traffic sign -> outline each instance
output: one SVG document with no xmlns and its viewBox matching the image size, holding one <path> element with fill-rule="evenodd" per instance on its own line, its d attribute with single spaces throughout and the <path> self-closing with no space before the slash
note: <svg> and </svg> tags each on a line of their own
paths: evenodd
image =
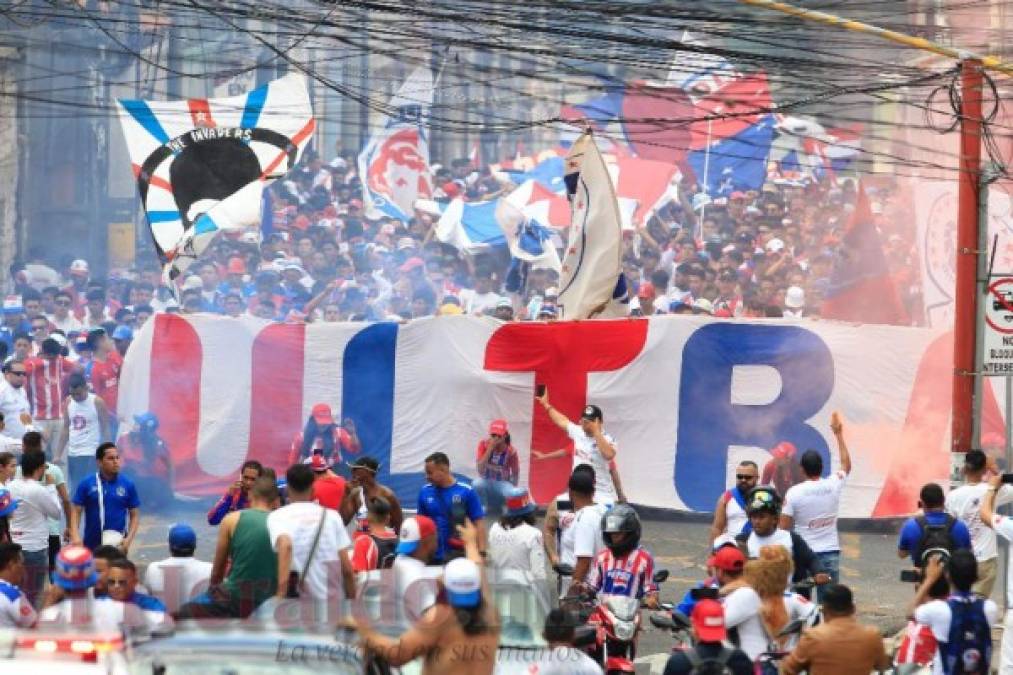
<svg viewBox="0 0 1013 675">
<path fill-rule="evenodd" d="M 983 375 L 1013 375 L 1013 277 L 1009 276 L 992 277 L 985 299 L 984 351 L 982 371 Z"/>
</svg>

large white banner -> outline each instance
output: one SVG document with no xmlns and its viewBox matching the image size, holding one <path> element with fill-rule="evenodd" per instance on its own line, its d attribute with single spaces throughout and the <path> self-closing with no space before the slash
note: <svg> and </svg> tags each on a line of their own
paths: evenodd
<svg viewBox="0 0 1013 675">
<path fill-rule="evenodd" d="M 952 363 L 950 336 L 926 329 L 775 320 L 732 322 L 692 316 L 665 316 L 634 320 L 503 324 L 493 319 L 451 315 L 399 324 L 273 324 L 252 318 L 158 315 L 139 334 L 128 355 L 121 384 L 121 412 L 125 417 L 151 409 L 175 459 L 178 491 L 205 495 L 232 481 L 243 460 L 252 457 L 283 470 L 291 443 L 315 403 L 329 403 L 338 419 L 354 419 L 366 453 L 382 461 L 381 481 L 393 485 L 411 505 L 423 480 L 423 458 L 435 451 L 447 452 L 457 473 L 475 476 L 475 449 L 492 419 L 505 418 L 521 458 L 522 481 L 542 503 L 563 490 L 570 468 L 569 459 L 531 460 L 530 451 L 566 447 L 568 442 L 534 402 L 535 384 L 546 384 L 552 404 L 575 420 L 587 401 L 603 407 L 605 429 L 618 440 L 618 468 L 628 497 L 635 503 L 673 509 L 710 510 L 741 459 L 754 459 L 762 467 L 781 440 L 820 451 L 835 467 L 839 459 L 829 426 L 831 411 L 841 411 L 855 466 L 842 499 L 844 517 L 888 516 L 915 510 L 918 490 L 925 481 L 944 479 L 948 470 L 949 398 Z"/>
</svg>

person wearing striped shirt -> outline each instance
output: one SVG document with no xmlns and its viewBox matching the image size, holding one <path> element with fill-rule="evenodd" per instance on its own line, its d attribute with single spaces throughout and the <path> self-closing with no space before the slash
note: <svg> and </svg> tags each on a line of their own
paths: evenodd
<svg viewBox="0 0 1013 675">
<path fill-rule="evenodd" d="M 26 389 L 32 406 L 31 413 L 34 424 L 43 435 L 43 449 L 47 456 L 62 469 L 67 470 L 67 459 L 56 452 L 63 427 L 64 418 L 62 408 L 64 400 L 69 393 L 68 381 L 71 374 L 79 371 L 78 366 L 62 355 L 62 348 L 57 340 L 51 337 L 43 340 L 39 357 L 27 359 L 23 365 L 27 374 Z"/>
<path fill-rule="evenodd" d="M 643 600 L 649 609 L 658 609 L 659 591 L 653 579 L 654 571 L 654 557 L 640 545 L 641 527 L 639 516 L 631 506 L 619 503 L 604 515 L 601 526 L 605 548 L 597 555 L 586 583 L 596 594 L 619 595 Z"/>
</svg>

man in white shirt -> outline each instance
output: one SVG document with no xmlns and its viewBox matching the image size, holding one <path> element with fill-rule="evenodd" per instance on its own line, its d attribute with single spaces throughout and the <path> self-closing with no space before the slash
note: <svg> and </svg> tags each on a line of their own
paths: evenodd
<svg viewBox="0 0 1013 675">
<path fill-rule="evenodd" d="M 487 272 L 476 274 L 475 289 L 465 289 L 461 291 L 460 296 L 465 314 L 483 314 L 487 311 L 495 308 L 503 296 L 492 290 L 496 276 Z"/>
<path fill-rule="evenodd" d="M 412 623 L 418 620 L 437 600 L 438 587 L 437 580 L 441 577 L 442 567 L 429 565 L 438 549 L 437 527 L 435 521 L 426 516 L 418 515 L 403 521 L 399 534 L 399 542 L 396 549 L 396 557 L 392 567 L 396 589 L 395 602 L 398 616 Z"/>
<path fill-rule="evenodd" d="M 344 598 L 354 598 L 356 589 L 354 573 L 349 556 L 350 542 L 347 531 L 338 512 L 313 503 L 314 472 L 308 464 L 295 464 L 287 470 L 286 475 L 289 504 L 268 515 L 267 524 L 272 545 L 278 556 L 278 599 L 285 599 L 290 571 L 299 577 L 298 591 L 301 597 L 323 602 L 342 594 L 342 589 L 328 585 L 328 569 L 340 564 Z"/>
<path fill-rule="evenodd" d="M 760 616 L 761 600 L 757 592 L 747 584 L 743 576 L 746 560 L 740 549 L 729 546 L 725 546 L 717 550 L 707 562 L 708 567 L 713 569 L 720 588 L 719 593 L 724 610 L 725 624 L 728 635 L 728 641 L 746 653 L 753 662 L 762 652 L 767 651 L 769 642 Z"/>
<path fill-rule="evenodd" d="M 998 564 L 998 549 L 995 531 L 981 520 L 980 514 L 982 502 L 988 487 L 983 477 L 991 469 L 994 473 L 999 474 L 998 468 L 989 465 L 986 454 L 981 449 L 972 449 L 965 453 L 963 472 L 966 480 L 965 484 L 951 491 L 946 497 L 945 508 L 948 513 L 965 524 L 969 532 L 973 550 L 978 566 L 978 579 L 973 588 L 974 592 L 987 598 L 991 596 L 997 574 Z M 1013 488 L 1004 484 L 996 494 L 994 506 L 998 507 L 1013 502 Z"/>
<path fill-rule="evenodd" d="M 20 438 L 28 430 L 27 425 L 31 425 L 30 406 L 25 386 L 27 373 L 24 362 L 11 360 L 4 363 L 2 370 L 4 377 L 4 381 L 0 386 L 0 411 L 4 416 L 6 431 L 11 437 Z"/>
<path fill-rule="evenodd" d="M 594 502 L 595 492 L 595 481 L 588 472 L 574 472 L 569 479 L 568 488 L 574 514 L 573 524 L 564 531 L 560 543 L 559 559 L 561 563 L 572 566 L 574 571 L 571 579 L 562 578 L 562 585 L 568 595 L 579 593 L 592 568 L 595 557 L 604 547 L 601 530 L 602 517 L 607 510 L 605 506 Z"/>
<path fill-rule="evenodd" d="M 611 467 L 617 455 L 617 445 L 614 438 L 603 431 L 603 414 L 598 406 L 588 404 L 583 410 L 579 425 L 572 422 L 563 414 L 552 406 L 548 399 L 547 389 L 541 397 L 537 398 L 552 422 L 567 434 L 573 442 L 573 467 L 586 463 L 594 469 L 596 482 L 595 491 L 595 500 L 603 504 L 612 504 L 620 499 L 620 491 L 614 482 Z M 549 459 L 562 455 L 565 450 L 543 453 L 532 450 L 532 456 L 536 459 Z"/>
<path fill-rule="evenodd" d="M 196 533 L 192 527 L 185 523 L 176 523 L 169 529 L 168 540 L 170 557 L 149 564 L 144 577 L 144 584 L 151 594 L 161 599 L 169 612 L 174 612 L 182 605 L 206 590 L 205 586 L 211 574 L 212 563 L 199 560 L 194 557 L 197 541 Z"/>
<path fill-rule="evenodd" d="M 37 614 L 26 596 L 20 589 L 20 585 L 23 581 L 25 570 L 24 559 L 21 548 L 18 544 L 8 542 L 0 544 L 0 629 L 13 628 L 31 628 L 37 620 Z"/>
<path fill-rule="evenodd" d="M 1003 486 L 1001 475 L 996 475 L 988 481 L 988 488 L 984 494 L 980 511 L 981 522 L 987 527 L 991 528 L 1008 542 L 1013 542 L 1013 518 L 995 513 L 995 505 L 998 493 Z M 1006 609 L 1004 620 L 1004 626 L 1001 649 L 1000 673 L 1006 673 L 1013 672 L 1013 611 L 1009 611 L 1013 606 L 1013 565 L 1008 565 Z"/>
<path fill-rule="evenodd" d="M 73 300 L 70 294 L 65 291 L 60 291 L 54 297 L 54 309 L 53 313 L 49 318 L 50 323 L 56 328 L 63 331 L 66 335 L 73 331 L 79 331 L 83 329 L 83 325 L 70 311 L 73 304 Z"/>
<path fill-rule="evenodd" d="M 840 456 L 840 469 L 827 478 L 822 478 L 823 462 L 821 455 L 814 450 L 806 450 L 799 461 L 806 479 L 787 490 L 780 518 L 780 529 L 790 531 L 793 527 L 815 554 L 822 564 L 823 570 L 830 578 L 831 583 L 839 583 L 840 571 L 840 546 L 837 525 L 841 495 L 852 466 L 849 452 L 843 434 L 843 425 L 836 411 L 831 416 L 831 429 L 835 436 Z"/>
<path fill-rule="evenodd" d="M 41 483 L 46 469 L 45 456 L 39 452 L 27 452 L 22 455 L 20 462 L 23 477 L 14 479 L 7 484 L 13 498 L 19 501 L 19 507 L 10 517 L 11 539 L 22 547 L 27 571 L 25 593 L 34 606 L 44 588 L 49 569 L 49 518 L 59 518 L 62 512 L 55 485 Z"/>
</svg>

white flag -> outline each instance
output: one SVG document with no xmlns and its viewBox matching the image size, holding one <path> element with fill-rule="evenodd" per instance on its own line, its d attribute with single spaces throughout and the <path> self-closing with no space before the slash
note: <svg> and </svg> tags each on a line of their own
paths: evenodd
<svg viewBox="0 0 1013 675">
<path fill-rule="evenodd" d="M 558 302 L 561 319 L 584 319 L 599 315 L 612 301 L 619 286 L 625 295 L 625 285 L 620 282 L 622 270 L 622 222 L 612 181 L 603 159 L 590 133 L 586 132 L 572 147 L 565 161 L 564 175 L 572 213 L 566 252 L 563 261 Z"/>
</svg>

